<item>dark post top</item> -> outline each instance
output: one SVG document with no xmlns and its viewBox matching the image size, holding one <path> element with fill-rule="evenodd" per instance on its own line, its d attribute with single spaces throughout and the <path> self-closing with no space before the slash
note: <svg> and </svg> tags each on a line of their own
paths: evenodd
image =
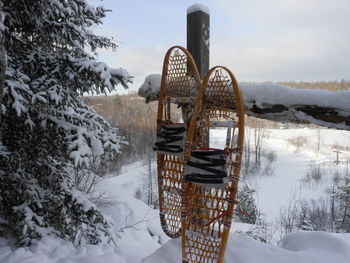
<svg viewBox="0 0 350 263">
<path fill-rule="evenodd" d="M 210 29 L 209 20 L 209 14 L 202 11 L 198 11 L 187 14 L 187 49 L 192 55 L 196 63 L 201 78 L 203 79 L 205 75 L 209 70 L 209 33 Z"/>
<path fill-rule="evenodd" d="M 210 16 L 206 12 L 200 11 L 192 12 L 187 14 L 187 49 L 192 55 L 197 66 L 202 81 L 204 77 L 209 70 L 209 50 L 210 46 L 209 39 L 210 27 L 209 20 Z M 206 128 L 206 134 L 204 138 L 204 147 L 209 147 L 209 130 L 210 129 Z"/>
</svg>

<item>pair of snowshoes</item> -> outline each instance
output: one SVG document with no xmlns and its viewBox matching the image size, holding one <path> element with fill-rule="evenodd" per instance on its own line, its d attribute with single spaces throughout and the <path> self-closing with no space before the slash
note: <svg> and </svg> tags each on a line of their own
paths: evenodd
<svg viewBox="0 0 350 263">
<path fill-rule="evenodd" d="M 226 67 L 214 67 L 206 75 L 203 81 L 200 80 L 198 70 L 190 53 L 182 47 L 176 46 L 169 49 L 164 60 L 157 118 L 157 141 L 154 148 L 157 152 L 159 203 L 161 224 L 164 231 L 169 237 L 175 238 L 182 235 L 183 262 L 222 262 L 231 224 L 237 191 L 242 153 L 244 130 L 244 111 L 242 97 L 236 81 L 233 75 Z M 209 130 L 217 127 L 223 127 L 227 129 L 225 144 L 218 149 L 205 148 L 205 138 Z M 183 123 L 175 122 L 171 108 L 180 104 L 192 109 Z"/>
</svg>

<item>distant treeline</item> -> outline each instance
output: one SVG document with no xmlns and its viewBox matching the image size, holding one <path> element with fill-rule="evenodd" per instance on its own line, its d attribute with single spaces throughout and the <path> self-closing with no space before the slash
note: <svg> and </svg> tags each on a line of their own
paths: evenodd
<svg viewBox="0 0 350 263">
<path fill-rule="evenodd" d="M 124 146 L 122 150 L 123 154 L 117 157 L 115 161 L 112 164 L 111 171 L 118 171 L 123 163 L 124 164 L 143 159 L 155 159 L 155 154 L 152 149 L 156 138 L 156 119 L 158 103 L 154 102 L 146 104 L 143 98 L 139 97 L 136 92 L 127 95 L 99 96 L 92 96 L 86 97 L 87 102 L 92 106 L 113 126 L 118 128 L 120 135 L 124 136 L 129 145 Z M 180 110 L 174 110 L 173 114 L 177 115 L 175 119 L 180 117 Z"/>
<path fill-rule="evenodd" d="M 277 84 L 287 85 L 287 86 L 298 89 L 320 89 L 337 92 L 338 91 L 350 90 L 350 81 L 343 80 L 339 81 L 324 81 L 306 82 L 300 81 L 302 82 L 288 81 L 277 82 Z M 242 82 L 245 83 L 268 84 L 274 82 Z"/>
<path fill-rule="evenodd" d="M 322 89 L 332 91 L 339 91 L 350 90 L 350 81 L 340 80 L 342 81 L 327 81 L 307 82 L 297 82 L 291 81 L 279 82 L 279 84 L 281 84 L 289 86 L 293 88 L 302 89 Z"/>
</svg>

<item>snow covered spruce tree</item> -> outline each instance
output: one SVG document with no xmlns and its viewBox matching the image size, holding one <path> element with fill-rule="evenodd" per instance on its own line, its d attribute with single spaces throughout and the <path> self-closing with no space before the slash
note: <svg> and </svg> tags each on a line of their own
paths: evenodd
<svg viewBox="0 0 350 263">
<path fill-rule="evenodd" d="M 253 188 L 249 187 L 247 183 L 245 183 L 242 188 L 239 189 L 237 197 L 238 201 L 237 210 L 235 214 L 236 220 L 243 223 L 254 224 L 255 224 L 260 215 L 260 213 L 258 210 L 256 203 L 255 196 L 256 192 Z"/>
<path fill-rule="evenodd" d="M 342 232 L 350 232 L 350 175 L 348 171 L 347 171 L 344 176 L 340 177 L 338 181 L 335 185 L 335 193 L 333 194 L 335 199 L 336 207 L 336 223 L 337 231 Z"/>
<path fill-rule="evenodd" d="M 109 38 L 94 35 L 89 28 L 100 23 L 106 12 L 104 8 L 91 6 L 84 0 L 4 0 L 1 12 L 5 18 L 0 28 L 4 36 L 4 45 L 7 56 L 7 65 L 2 106 L 0 155 L 0 234 L 15 236 L 19 245 L 30 245 L 33 240 L 49 234 L 71 240 L 76 244 L 87 242 L 93 244 L 113 240 L 112 224 L 88 198 L 85 194 L 75 188 L 75 179 L 71 167 L 103 167 L 108 160 L 118 154 L 123 140 L 118 134 L 118 130 L 110 127 L 108 123 L 83 101 L 80 95 L 87 92 L 96 93 L 112 91 L 119 83 L 126 88 L 131 79 L 126 70 L 109 68 L 106 64 L 96 61 L 96 51 L 100 48 L 117 48 Z"/>
<path fill-rule="evenodd" d="M 299 203 L 300 209 L 299 207 L 299 212 L 297 221 L 296 226 L 298 230 L 311 231 L 316 230 L 316 228 L 313 223 L 310 216 L 311 212 L 311 210 L 308 203 L 304 201 L 300 201 Z"/>
</svg>

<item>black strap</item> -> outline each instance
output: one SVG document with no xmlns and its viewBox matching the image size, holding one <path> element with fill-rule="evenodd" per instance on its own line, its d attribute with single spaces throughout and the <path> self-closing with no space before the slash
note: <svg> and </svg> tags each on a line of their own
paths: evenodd
<svg viewBox="0 0 350 263">
<path fill-rule="evenodd" d="M 219 165 L 225 165 L 226 163 L 226 161 L 222 159 L 214 159 L 207 157 L 210 156 L 221 154 L 226 154 L 225 151 L 221 150 L 215 150 L 213 151 L 193 151 L 191 154 L 191 156 L 195 157 L 195 158 L 203 160 L 208 162 L 221 161 L 219 162 L 223 161 L 225 163 L 221 164 L 216 164 Z"/>
<path fill-rule="evenodd" d="M 187 174 L 189 175 L 185 175 L 185 180 L 191 182 L 195 183 L 212 184 L 223 184 L 224 182 L 223 178 L 208 178 L 198 177 L 199 174 Z"/>
<path fill-rule="evenodd" d="M 163 129 L 167 131 L 167 132 L 171 132 L 172 131 L 176 133 L 180 133 L 186 131 L 186 127 L 184 126 L 180 126 L 178 127 L 170 125 L 165 125 L 160 128 Z"/>
<path fill-rule="evenodd" d="M 213 178 L 218 179 L 222 179 L 227 177 L 225 173 L 225 176 L 218 176 L 211 174 L 194 173 L 193 173 L 187 175 L 190 176 L 191 176 L 199 178 L 208 179 Z"/>
<path fill-rule="evenodd" d="M 165 125 L 161 127 L 160 131 L 157 132 L 157 136 L 165 140 L 158 142 L 156 142 L 154 147 L 153 148 L 154 151 L 162 151 L 172 153 L 179 153 L 183 152 L 183 146 L 177 145 L 170 145 L 168 144 L 174 143 L 180 141 L 184 139 L 184 137 L 179 135 L 180 134 L 186 131 L 186 127 L 182 126 L 176 127 L 177 126 Z"/>
<path fill-rule="evenodd" d="M 218 164 L 214 165 L 211 163 L 195 163 L 191 161 L 188 161 L 187 164 L 189 166 L 201 169 L 202 170 L 213 173 L 211 176 L 214 177 L 225 177 L 227 176 L 226 172 L 212 168 L 208 167 L 211 166 L 219 166 Z M 226 161 L 224 160 L 216 160 L 219 161 L 224 161 L 221 165 L 225 165 L 226 163 Z"/>
<path fill-rule="evenodd" d="M 226 154 L 224 150 L 209 150 L 211 151 L 207 150 L 194 150 L 191 154 L 191 155 L 197 157 L 195 158 L 199 158 L 209 156 L 220 154 Z"/>
<path fill-rule="evenodd" d="M 161 143 L 156 143 L 154 147 L 152 149 L 155 151 L 162 151 L 172 153 L 179 153 L 183 152 L 183 147 L 175 145 L 164 145 L 163 142 Z"/>
<path fill-rule="evenodd" d="M 223 150 L 201 151 L 196 151 L 196 150 L 191 153 L 191 157 L 193 157 L 206 162 L 195 162 L 191 161 L 191 160 L 187 162 L 187 166 L 194 167 L 209 173 L 196 173 L 186 174 L 185 177 L 186 181 L 208 184 L 223 184 L 223 178 L 227 178 L 227 172 L 225 171 L 213 168 L 213 167 L 226 165 L 226 159 L 214 159 L 209 157 L 211 156 L 223 154 L 227 154 Z"/>
</svg>

